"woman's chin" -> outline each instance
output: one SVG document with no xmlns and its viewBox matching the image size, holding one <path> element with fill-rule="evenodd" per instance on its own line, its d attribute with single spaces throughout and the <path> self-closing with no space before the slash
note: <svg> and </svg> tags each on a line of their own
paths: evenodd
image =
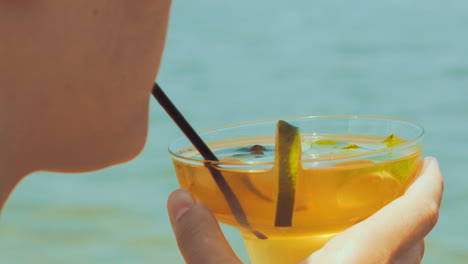
<svg viewBox="0 0 468 264">
<path fill-rule="evenodd" d="M 138 146 L 130 150 L 122 151 L 115 151 L 111 153 L 107 153 L 96 151 L 87 155 L 67 155 L 67 157 L 62 158 L 54 160 L 54 163 L 47 166 L 44 166 L 38 170 L 53 172 L 68 173 L 81 173 L 99 170 L 112 166 L 128 162 L 134 159 L 142 151 L 143 147 Z"/>
<path fill-rule="evenodd" d="M 130 161 L 139 155 L 142 151 L 145 145 L 147 133 L 147 129 L 142 129 L 131 136 L 117 137 L 112 140 L 107 139 L 88 141 L 79 143 L 72 146 L 56 149 L 57 151 L 45 150 L 42 156 L 47 159 L 38 164 L 39 170 L 54 172 L 71 173 L 77 173 L 93 171 L 103 169 L 115 165 L 124 163 Z"/>
</svg>

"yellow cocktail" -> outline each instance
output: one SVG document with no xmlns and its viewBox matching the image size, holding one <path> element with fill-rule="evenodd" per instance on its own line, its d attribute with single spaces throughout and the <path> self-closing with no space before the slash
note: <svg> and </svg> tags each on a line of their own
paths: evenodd
<svg viewBox="0 0 468 264">
<path fill-rule="evenodd" d="M 324 245 L 331 237 L 358 222 L 366 218 L 391 201 L 404 193 L 418 171 L 421 158 L 423 129 L 414 123 L 397 119 L 360 116 L 323 116 L 286 119 L 288 123 L 300 128 L 300 158 L 297 168 L 291 169 L 293 182 L 287 183 L 281 180 L 282 174 L 275 147 L 279 140 L 275 135 L 277 120 L 257 122 L 232 126 L 212 130 L 199 134 L 221 161 L 214 162 L 203 161 L 187 139 L 180 139 L 170 146 L 170 150 L 181 187 L 188 189 L 211 209 L 219 221 L 237 228 L 244 238 L 252 263 L 260 264 L 293 263 L 302 259 Z M 285 197 L 280 185 L 292 184 L 292 200 L 286 200 L 286 206 L 277 204 Z M 236 199 L 241 208 L 234 208 L 231 199 Z M 226 186 L 221 186 L 216 177 L 222 177 Z M 227 195 L 225 188 L 229 188 L 233 195 Z"/>
</svg>

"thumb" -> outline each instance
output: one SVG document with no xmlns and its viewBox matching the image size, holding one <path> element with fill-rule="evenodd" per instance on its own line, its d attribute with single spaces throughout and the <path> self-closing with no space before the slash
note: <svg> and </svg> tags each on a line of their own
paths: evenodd
<svg viewBox="0 0 468 264">
<path fill-rule="evenodd" d="M 176 237 L 179 248 L 187 264 L 214 264 L 216 263 L 237 264 L 241 263 L 227 242 L 215 218 L 205 205 L 198 201 L 194 201 L 192 196 L 186 189 L 180 189 L 175 191 L 169 196 L 167 204 L 170 219 L 174 233 Z"/>
</svg>

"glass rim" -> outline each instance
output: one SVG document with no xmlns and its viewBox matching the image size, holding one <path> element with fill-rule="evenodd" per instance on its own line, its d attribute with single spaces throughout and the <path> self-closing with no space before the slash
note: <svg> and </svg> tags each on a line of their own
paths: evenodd
<svg viewBox="0 0 468 264">
<path fill-rule="evenodd" d="M 309 116 L 301 116 L 282 118 L 277 118 L 246 122 L 217 127 L 197 132 L 198 135 L 206 134 L 214 131 L 238 127 L 257 124 L 266 123 L 282 120 L 288 121 L 289 120 L 300 120 L 326 118 L 365 118 L 397 121 L 410 124 L 420 129 L 420 133 L 413 140 L 409 140 L 403 143 L 390 147 L 356 154 L 337 156 L 332 156 L 320 158 L 315 158 L 301 159 L 301 164 L 316 162 L 342 161 L 353 160 L 362 157 L 370 157 L 384 154 L 388 152 L 392 152 L 410 147 L 419 143 L 423 138 L 425 134 L 424 127 L 415 122 L 404 119 L 391 117 L 367 115 L 311 115 Z M 170 144 L 168 148 L 168 151 L 172 157 L 191 163 L 195 163 L 204 164 L 208 162 L 213 165 L 252 166 L 257 166 L 274 165 L 275 161 L 248 163 L 250 162 L 234 161 L 230 160 L 226 161 L 221 160 L 219 161 L 214 161 L 187 157 L 176 153 L 172 149 L 173 146 L 184 140 L 188 142 L 188 147 L 193 146 L 187 137 L 180 137 Z"/>
</svg>

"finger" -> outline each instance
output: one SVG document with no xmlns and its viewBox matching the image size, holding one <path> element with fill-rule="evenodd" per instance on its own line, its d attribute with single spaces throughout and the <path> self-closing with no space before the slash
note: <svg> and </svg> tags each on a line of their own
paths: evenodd
<svg viewBox="0 0 468 264">
<path fill-rule="evenodd" d="M 424 254 L 425 248 L 424 240 L 421 240 L 418 242 L 412 247 L 404 252 L 402 252 L 397 256 L 396 256 L 394 261 L 393 262 L 393 263 L 398 264 L 417 264 L 421 263 Z"/>
<path fill-rule="evenodd" d="M 194 201 L 191 195 L 187 190 L 181 189 L 175 191 L 170 195 L 167 203 L 169 215 L 174 233 L 176 237 L 179 248 L 187 264 L 192 264 L 241 263 L 232 250 L 225 238 L 220 228 L 218 223 L 212 213 L 200 202 Z"/>
</svg>

